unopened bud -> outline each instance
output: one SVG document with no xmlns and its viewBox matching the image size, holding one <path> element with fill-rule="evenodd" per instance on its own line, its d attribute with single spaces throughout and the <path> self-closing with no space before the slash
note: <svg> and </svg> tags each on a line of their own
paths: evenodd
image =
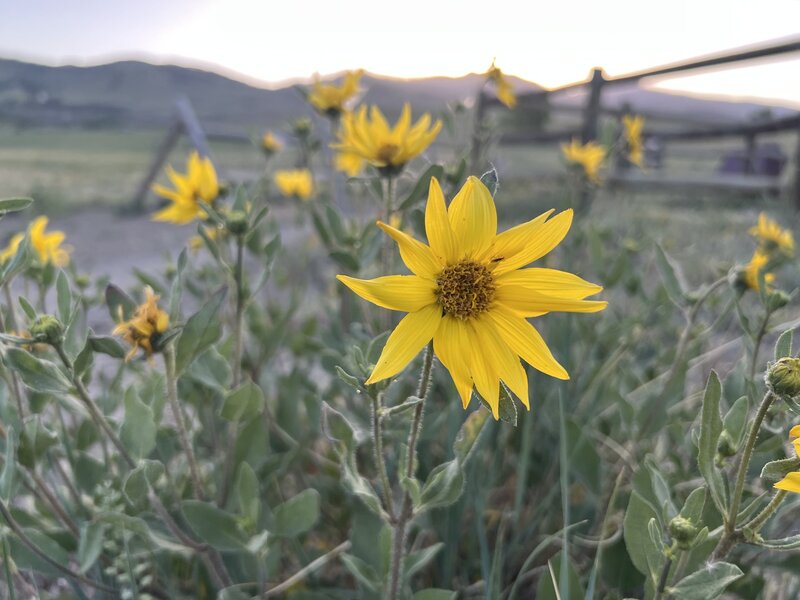
<svg viewBox="0 0 800 600">
<path fill-rule="evenodd" d="M 767 303 L 767 307 L 770 312 L 775 311 L 787 305 L 790 300 L 790 296 L 785 292 L 781 290 L 775 290 L 769 293 Z"/>
<path fill-rule="evenodd" d="M 677 542 L 679 548 L 684 549 L 688 549 L 697 537 L 698 532 L 698 528 L 690 519 L 680 516 L 675 516 L 669 523 L 668 527 L 671 538 Z"/>
<path fill-rule="evenodd" d="M 246 233 L 248 228 L 248 219 L 245 212 L 237 210 L 232 210 L 227 216 L 225 222 L 226 227 L 231 234 L 236 235 L 242 235 Z"/>
<path fill-rule="evenodd" d="M 737 448 L 731 435 L 727 430 L 723 430 L 720 435 L 717 445 L 717 451 L 719 455 L 725 458 L 733 456 L 737 453 Z"/>
<path fill-rule="evenodd" d="M 63 341 L 64 327 L 62 323 L 55 317 L 51 315 L 40 315 L 30 328 L 31 338 L 37 342 L 46 343 L 52 345 L 58 345 Z"/>
<path fill-rule="evenodd" d="M 768 387 L 775 395 L 785 399 L 792 399 L 800 395 L 800 358 L 790 357 L 784 357 L 769 365 L 765 379 Z"/>
</svg>

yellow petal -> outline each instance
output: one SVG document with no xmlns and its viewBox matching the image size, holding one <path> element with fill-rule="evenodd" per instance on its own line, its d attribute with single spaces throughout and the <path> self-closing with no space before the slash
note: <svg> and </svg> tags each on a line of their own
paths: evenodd
<svg viewBox="0 0 800 600">
<path fill-rule="evenodd" d="M 498 285 L 496 292 L 495 301 L 505 307 L 509 308 L 523 316 L 529 317 L 548 312 L 566 312 L 589 313 L 601 311 L 607 307 L 607 301 L 601 301 L 579 300 L 542 294 L 520 285 L 510 285 Z"/>
<path fill-rule="evenodd" d="M 459 319 L 449 316 L 444 316 L 433 338 L 435 354 L 450 373 L 462 402 L 462 406 L 466 410 L 472 395 L 473 383 L 466 360 L 466 350 L 468 342 L 467 324 Z"/>
<path fill-rule="evenodd" d="M 800 438 L 800 424 L 799 424 L 792 427 L 788 435 L 792 438 Z"/>
<path fill-rule="evenodd" d="M 371 280 L 363 280 L 337 274 L 337 279 L 343 283 L 362 298 L 384 308 L 406 312 L 415 312 L 428 305 L 436 302 L 434 282 L 415 276 L 403 276 L 399 275 L 382 277 Z"/>
<path fill-rule="evenodd" d="M 569 379 L 568 373 L 555 359 L 538 331 L 525 319 L 502 307 L 496 306 L 485 314 L 494 324 L 500 336 L 511 350 L 536 369 L 555 378 L 565 380 Z"/>
<path fill-rule="evenodd" d="M 604 288 L 586 281 L 574 274 L 558 270 L 543 268 L 531 268 L 512 271 L 496 278 L 497 287 L 504 285 L 517 285 L 533 291 L 560 298 L 581 300 L 589 296 L 599 293 Z"/>
<path fill-rule="evenodd" d="M 457 241 L 459 254 L 463 257 L 474 257 L 479 255 L 487 249 L 495 237 L 497 226 L 497 218 L 495 204 L 489 191 L 483 183 L 476 177 L 470 176 L 449 206 L 448 213 L 449 220 Z"/>
<path fill-rule="evenodd" d="M 522 402 L 530 410 L 528 387 L 528 378 L 517 354 L 509 347 L 500 334 L 493 321 L 485 313 L 472 321 L 482 350 L 492 366 L 494 371 L 497 375 Z"/>
<path fill-rule="evenodd" d="M 795 471 L 788 474 L 781 480 L 774 485 L 775 488 L 791 492 L 800 493 L 800 472 Z"/>
<path fill-rule="evenodd" d="M 394 376 L 405 368 L 408 364 L 433 337 L 442 319 L 441 308 L 435 304 L 423 308 L 416 312 L 410 313 L 403 318 L 389 337 L 374 369 L 366 383 L 370 384 Z"/>
<path fill-rule="evenodd" d="M 476 389 L 481 396 L 490 406 L 495 419 L 499 419 L 499 384 L 500 376 L 489 354 L 482 347 L 482 341 L 476 329 L 474 320 L 469 320 L 467 324 L 467 345 L 464 350 L 468 353 L 467 363 Z"/>
<path fill-rule="evenodd" d="M 433 279 L 442 271 L 442 265 L 437 259 L 429 247 L 405 233 L 379 221 L 377 225 L 398 244 L 399 251 L 403 261 L 412 273 L 427 279 Z"/>
<path fill-rule="evenodd" d="M 524 266 L 547 254 L 561 242 L 568 232 L 572 222 L 573 211 L 569 208 L 546 222 L 542 219 L 550 213 L 543 215 L 525 224 L 516 227 L 501 234 L 496 238 L 491 251 L 493 260 L 496 264 L 494 272 L 496 276 Z"/>
<path fill-rule="evenodd" d="M 433 252 L 444 265 L 455 263 L 458 259 L 456 240 L 448 217 L 445 199 L 438 180 L 434 177 L 430 182 L 428 199 L 425 214 L 425 227 L 429 245 Z"/>
</svg>

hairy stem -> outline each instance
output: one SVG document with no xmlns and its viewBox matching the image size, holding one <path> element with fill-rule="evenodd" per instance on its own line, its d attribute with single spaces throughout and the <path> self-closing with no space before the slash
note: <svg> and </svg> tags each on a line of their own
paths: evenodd
<svg viewBox="0 0 800 600">
<path fill-rule="evenodd" d="M 767 506 L 757 515 L 752 519 L 743 525 L 742 524 L 742 529 L 747 529 L 757 534 L 766 522 L 776 511 L 789 493 L 785 490 L 779 490 L 775 495 Z"/>
<path fill-rule="evenodd" d="M 375 464 L 379 474 L 382 491 L 384 506 L 392 521 L 395 519 L 394 509 L 391 490 L 384 457 L 383 444 L 382 418 L 380 413 L 381 409 L 381 394 L 377 394 L 372 400 L 372 427 L 373 447 Z"/>
</svg>

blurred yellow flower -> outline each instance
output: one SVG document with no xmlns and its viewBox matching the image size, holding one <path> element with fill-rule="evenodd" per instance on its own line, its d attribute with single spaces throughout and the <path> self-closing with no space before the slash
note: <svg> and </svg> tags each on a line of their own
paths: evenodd
<svg viewBox="0 0 800 600">
<path fill-rule="evenodd" d="M 332 145 L 337 150 L 359 156 L 386 174 L 391 175 L 398 173 L 406 163 L 424 151 L 435 139 L 443 124 L 438 120 L 431 126 L 431 116 L 426 113 L 413 125 L 411 125 L 411 105 L 405 102 L 400 116 L 394 128 L 390 128 L 383 114 L 377 106 L 372 106 L 368 116 L 366 106 L 361 106 L 356 112 L 343 114 L 340 142 Z"/>
<path fill-rule="evenodd" d="M 592 141 L 582 144 L 574 138 L 569 145 L 563 143 L 561 147 L 564 157 L 571 163 L 576 164 L 582 167 L 585 175 L 590 181 L 596 184 L 601 184 L 599 172 L 604 163 L 606 156 L 606 150 L 603 146 L 596 142 Z"/>
<path fill-rule="evenodd" d="M 338 116 L 344 109 L 347 102 L 357 94 L 360 80 L 363 74 L 363 70 L 347 71 L 341 85 L 329 84 L 323 84 L 317 76 L 308 95 L 308 102 L 318 111 L 329 116 Z"/>
<path fill-rule="evenodd" d="M 623 121 L 624 137 L 627 147 L 627 157 L 630 162 L 641 168 L 643 167 L 644 157 L 643 132 L 645 121 L 641 115 L 623 115 Z"/>
<path fill-rule="evenodd" d="M 30 243 L 35 252 L 38 259 L 42 264 L 52 263 L 56 267 L 66 266 L 69 262 L 71 249 L 67 246 L 62 246 L 65 236 L 64 232 L 60 231 L 45 232 L 48 222 L 47 216 L 40 216 L 33 220 L 30 226 Z M 24 237 L 24 233 L 18 233 L 12 236 L 7 247 L 0 252 L 0 262 L 4 262 L 15 255 Z"/>
<path fill-rule="evenodd" d="M 526 320 L 552 311 L 595 312 L 606 308 L 607 302 L 584 300 L 603 289 L 570 273 L 544 268 L 521 268 L 547 254 L 559 244 L 570 228 L 573 211 L 567 210 L 548 220 L 553 210 L 498 235 L 496 207 L 489 191 L 476 177 L 470 177 L 447 208 L 438 180 L 431 180 L 425 216 L 428 245 L 380 221 L 377 225 L 398 244 L 401 257 L 413 275 L 393 275 L 365 281 L 342 275 L 336 277 L 365 300 L 387 309 L 408 312 L 389 337 L 375 367 L 366 383 L 370 384 L 397 375 L 432 338 L 435 353 L 450 373 L 465 408 L 470 401 L 473 387 L 491 407 L 495 418 L 499 418 L 499 397 L 501 381 L 529 408 L 528 379 L 519 357 L 541 371 L 558 379 L 568 379 L 568 373 L 555 359 L 537 330 Z"/>
<path fill-rule="evenodd" d="M 517 103 L 517 99 L 513 87 L 499 68 L 493 63 L 487 72 L 487 76 L 495 85 L 496 96 L 506 107 L 511 108 L 515 107 Z"/>
<path fill-rule="evenodd" d="M 272 131 L 267 131 L 262 135 L 261 142 L 261 146 L 263 150 L 269 154 L 275 153 L 282 149 L 283 145 L 277 138 Z"/>
<path fill-rule="evenodd" d="M 360 155 L 350 152 L 336 152 L 334 159 L 334 165 L 337 170 L 343 172 L 349 177 L 355 177 L 361 173 L 366 163 L 366 162 Z"/>
<path fill-rule="evenodd" d="M 276 172 L 274 178 L 275 183 L 284 196 L 296 198 L 303 200 L 307 200 L 314 194 L 314 186 L 312 174 L 308 169 L 298 169 L 296 170 L 281 170 Z"/>
<path fill-rule="evenodd" d="M 148 285 L 145 289 L 146 301 L 138 307 L 130 320 L 120 322 L 113 331 L 113 335 L 119 335 L 133 347 L 126 357 L 129 361 L 136 353 L 140 347 L 148 357 L 152 355 L 156 348 L 159 336 L 165 332 L 169 325 L 169 318 L 166 312 L 159 308 L 157 304 L 159 296 L 154 294 L 152 289 Z"/>
<path fill-rule="evenodd" d="M 794 239 L 791 231 L 781 228 L 777 223 L 762 212 L 760 213 L 757 225 L 748 230 L 750 235 L 758 238 L 760 247 L 765 253 L 770 254 L 776 250 L 790 257 L 794 255 Z"/>
<path fill-rule="evenodd" d="M 224 234 L 225 230 L 214 226 L 203 226 L 203 233 L 211 240 L 215 240 L 222 234 Z M 195 235 L 190 238 L 188 242 L 189 247 L 192 252 L 196 252 L 200 250 L 205 243 L 204 239 L 199 235 Z"/>
<path fill-rule="evenodd" d="M 749 263 L 744 268 L 743 275 L 745 285 L 752 290 L 759 291 L 759 275 L 765 268 L 769 262 L 769 256 L 758 249 L 754 253 Z M 764 281 L 768 289 L 775 278 L 774 274 L 770 273 L 764 273 Z"/>
<path fill-rule="evenodd" d="M 154 214 L 152 220 L 179 224 L 186 224 L 196 219 L 205 219 L 207 215 L 200 205 L 200 200 L 210 204 L 219 196 L 220 190 L 215 169 L 208 157 L 201 158 L 197 152 L 193 150 L 187 162 L 187 171 L 185 175 L 177 173 L 172 167 L 168 165 L 166 173 L 174 186 L 174 190 L 158 184 L 153 186 L 153 192 L 171 201 L 170 205 Z"/>
<path fill-rule="evenodd" d="M 774 488 L 796 493 L 800 493 L 800 472 L 795 471 L 789 473 L 781 480 L 774 484 Z M 795 438 L 792 442 L 796 455 L 800 458 L 800 439 L 795 439 L 800 437 L 800 425 L 794 425 L 790 431 L 790 438 Z"/>
</svg>

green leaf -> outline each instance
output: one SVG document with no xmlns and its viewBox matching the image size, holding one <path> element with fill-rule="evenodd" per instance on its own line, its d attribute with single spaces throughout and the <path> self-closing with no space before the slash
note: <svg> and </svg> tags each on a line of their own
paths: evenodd
<svg viewBox="0 0 800 600">
<path fill-rule="evenodd" d="M 560 592 L 556 589 L 562 580 L 561 554 L 555 556 L 548 562 L 547 569 L 539 580 L 535 596 L 536 600 L 560 600 Z M 568 560 L 566 577 L 568 582 L 568 586 L 569 591 L 563 600 L 584 600 L 584 595 L 579 577 L 571 561 Z"/>
<path fill-rule="evenodd" d="M 220 338 L 222 331 L 222 327 L 217 315 L 224 300 L 227 292 L 227 287 L 223 287 L 213 294 L 207 303 L 196 313 L 188 319 L 177 342 L 176 353 L 176 369 L 177 373 L 183 372 L 195 358 L 201 354 Z"/>
<path fill-rule="evenodd" d="M 16 430 L 10 426 L 7 429 L 5 448 L 5 462 L 0 479 L 0 496 L 7 501 L 12 497 L 16 475 L 16 463 L 17 437 Z"/>
<path fill-rule="evenodd" d="M 357 557 L 347 553 L 343 553 L 340 557 L 343 564 L 356 580 L 369 590 L 374 592 L 380 590 L 380 582 L 377 573 L 373 567 L 364 561 Z"/>
<path fill-rule="evenodd" d="M 664 284 L 667 294 L 672 302 L 679 307 L 683 306 L 686 298 L 686 288 L 681 282 L 680 268 L 666 254 L 660 244 L 655 244 L 656 258 L 656 263 Z"/>
<path fill-rule="evenodd" d="M 56 279 L 57 303 L 59 320 L 66 324 L 70 322 L 72 309 L 72 294 L 70 288 L 69 282 L 63 270 L 59 270 Z"/>
<path fill-rule="evenodd" d="M 246 421 L 261 413 L 265 403 L 263 392 L 260 387 L 251 382 L 246 382 L 240 387 L 226 395 L 221 410 L 221 417 L 231 422 Z"/>
<path fill-rule="evenodd" d="M 127 475 L 123 485 L 123 492 L 131 504 L 135 506 L 144 501 L 147 497 L 150 487 L 155 485 L 158 480 L 165 472 L 165 467 L 160 461 L 152 460 L 142 460 L 140 464 Z"/>
<path fill-rule="evenodd" d="M 347 448 L 351 448 L 356 437 L 356 431 L 354 427 L 343 414 L 331 407 L 327 402 L 323 401 L 322 406 L 322 428 L 325 435 L 329 440 L 336 442 L 340 442 Z"/>
<path fill-rule="evenodd" d="M 80 536 L 78 550 L 79 573 L 86 573 L 94 564 L 102 552 L 107 524 L 100 522 L 83 523 L 80 530 Z"/>
<path fill-rule="evenodd" d="M 58 443 L 58 437 L 57 433 L 47 428 L 44 424 L 42 419 L 42 415 L 37 414 L 27 417 L 24 421 L 19 443 L 18 454 L 18 459 L 21 464 L 29 468 L 33 468 L 45 452 Z"/>
<path fill-rule="evenodd" d="M 152 408 L 141 401 L 134 387 L 130 386 L 124 396 L 125 416 L 120 432 L 120 438 L 127 449 L 136 457 L 145 457 L 155 448 L 157 428 Z"/>
<path fill-rule="evenodd" d="M 360 262 L 354 255 L 348 252 L 336 250 L 329 253 L 330 258 L 334 260 L 340 267 L 350 272 L 356 272 L 360 270 Z"/>
<path fill-rule="evenodd" d="M 686 577 L 673 587 L 668 588 L 668 592 L 677 600 L 712 600 L 719 597 L 729 585 L 743 576 L 743 572 L 735 565 L 724 562 L 705 564 L 704 568 Z"/>
<path fill-rule="evenodd" d="M 30 320 L 33 321 L 37 318 L 37 311 L 33 305 L 23 296 L 18 297 L 18 302 L 23 311 Z"/>
<path fill-rule="evenodd" d="M 658 570 L 654 571 L 651 566 L 651 562 L 648 558 L 662 553 L 662 549 L 655 544 L 651 538 L 648 527 L 650 520 L 658 518 L 658 512 L 635 490 L 631 493 L 623 524 L 623 534 L 626 547 L 631 561 L 639 572 L 652 579 L 659 576 Z"/>
<path fill-rule="evenodd" d="M 718 441 L 723 427 L 719 406 L 722 391 L 719 379 L 715 372 L 711 371 L 707 383 L 703 400 L 699 441 L 698 464 L 701 473 L 708 484 L 711 497 L 720 514 L 726 514 L 726 504 L 724 483 L 721 474 L 717 468 L 715 462 Z"/>
<path fill-rule="evenodd" d="M 471 450 L 477 441 L 479 436 L 490 417 L 488 412 L 480 410 L 476 410 L 469 414 L 467 418 L 464 422 L 457 436 L 453 447 L 456 458 L 463 463 Z"/>
<path fill-rule="evenodd" d="M 106 336 L 89 336 L 88 341 L 89 345 L 94 352 L 102 353 L 117 359 L 123 359 L 126 354 L 126 350 L 118 340 L 112 337 Z"/>
<path fill-rule="evenodd" d="M 703 509 L 707 494 L 705 486 L 692 491 L 687 498 L 680 512 L 680 516 L 689 519 L 695 524 L 699 524 L 701 521 Z"/>
<path fill-rule="evenodd" d="M 236 485 L 240 514 L 244 517 L 249 525 L 253 526 L 257 525 L 260 512 L 260 505 L 259 484 L 257 476 L 251 466 L 246 462 L 242 462 L 239 467 L 237 476 Z"/>
<path fill-rule="evenodd" d="M 761 477 L 770 483 L 775 483 L 784 478 L 789 473 L 800 470 L 800 458 L 795 457 L 785 459 L 772 461 L 765 464 L 761 473 Z"/>
<path fill-rule="evenodd" d="M 17 197 L 13 198 L 6 198 L 0 199 L 0 212 L 6 213 L 20 211 L 26 209 L 33 203 L 33 199 L 28 197 Z"/>
<path fill-rule="evenodd" d="M 735 447 L 738 449 L 744 437 L 746 421 L 749 410 L 749 400 L 747 396 L 743 396 L 736 400 L 723 419 L 723 429 L 730 435 Z"/>
<path fill-rule="evenodd" d="M 499 183 L 499 179 L 498 174 L 496 169 L 492 164 L 492 168 L 484 173 L 480 176 L 480 180 L 487 188 L 490 192 L 493 197 L 495 196 Z"/>
<path fill-rule="evenodd" d="M 793 332 L 792 328 L 783 332 L 779 337 L 776 343 L 774 351 L 774 358 L 776 361 L 782 358 L 792 356 Z"/>
<path fill-rule="evenodd" d="M 319 519 L 319 504 L 320 498 L 319 493 L 314 489 L 307 489 L 285 502 L 279 505 L 274 509 L 272 526 L 268 528 L 271 533 L 279 537 L 295 537 L 311 529 Z"/>
<path fill-rule="evenodd" d="M 437 543 L 421 550 L 409 553 L 405 558 L 404 567 L 404 576 L 409 581 L 414 574 L 426 567 L 436 556 L 444 546 L 444 543 Z"/>
<path fill-rule="evenodd" d="M 227 512 L 222 510 L 211 504 L 196 500 L 186 500 L 181 503 L 181 508 L 185 519 L 196 535 L 203 541 L 220 550 L 227 551 L 242 550 L 245 546 L 247 539 L 238 524 L 236 517 Z"/>
<path fill-rule="evenodd" d="M 412 600 L 456 600 L 457 596 L 457 592 L 449 590 L 437 588 L 428 588 L 423 590 L 418 591 L 413 595 Z"/>
<path fill-rule="evenodd" d="M 137 305 L 135 301 L 126 293 L 120 288 L 112 284 L 108 284 L 105 291 L 105 296 L 106 302 L 112 321 L 116 323 L 129 320 L 136 311 Z"/>
<path fill-rule="evenodd" d="M 420 176 L 410 194 L 403 200 L 399 206 L 399 211 L 404 211 L 412 207 L 421 198 L 427 194 L 430 185 L 430 181 L 434 176 L 441 182 L 444 174 L 444 170 L 442 166 L 438 165 L 432 165 Z"/>
<path fill-rule="evenodd" d="M 513 395 L 504 383 L 500 381 L 499 405 L 498 409 L 499 415 L 499 420 L 510 424 L 516 428 L 518 421 L 518 410 Z M 485 400 L 476 392 L 473 393 L 487 409 L 491 412 L 491 405 Z"/>
<path fill-rule="evenodd" d="M 449 506 L 459 499 L 463 491 L 465 480 L 462 466 L 458 460 L 452 460 L 437 466 L 430 473 L 422 489 L 420 496 L 419 511 L 440 507 Z"/>
<path fill-rule="evenodd" d="M 31 265 L 34 255 L 30 243 L 30 234 L 26 233 L 15 254 L 2 267 L 2 271 L 0 271 L 0 284 L 5 284 L 11 281 L 15 275 L 25 270 Z"/>
<path fill-rule="evenodd" d="M 33 552 L 15 536 L 7 535 L 14 563 L 19 570 L 33 570 L 48 576 L 63 577 L 63 572 L 56 569 Z M 66 550 L 52 538 L 36 528 L 24 528 L 23 530 L 27 537 L 43 552 L 54 561 L 65 566 L 69 564 L 69 556 Z"/>
<path fill-rule="evenodd" d="M 348 236 L 339 213 L 332 205 L 326 203 L 325 208 L 326 217 L 328 222 L 330 232 L 338 243 L 342 244 L 346 243 Z"/>
</svg>

